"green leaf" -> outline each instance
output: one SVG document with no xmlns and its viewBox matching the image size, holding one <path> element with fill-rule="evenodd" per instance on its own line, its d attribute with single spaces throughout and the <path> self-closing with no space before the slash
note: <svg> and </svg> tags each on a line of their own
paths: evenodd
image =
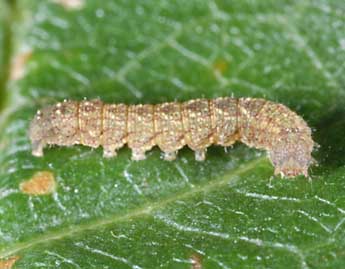
<svg viewBox="0 0 345 269">
<path fill-rule="evenodd" d="M 17 7 L 20 14 L 19 21 L 10 21 L 15 30 L 11 47 L 19 55 L 24 50 L 32 50 L 31 58 L 24 64 L 25 74 L 20 80 L 1 81 L 10 100 L 0 116 L 0 258 L 19 257 L 13 268 L 192 268 L 193 258 L 200 261 L 203 268 L 343 268 L 345 261 L 345 101 L 345 22 L 345 7 L 343 1 L 254 0 L 234 1 L 114 1 L 81 1 L 78 8 L 68 8 L 57 1 L 19 0 Z M 162 161 L 158 148 L 152 150 L 145 161 L 136 162 L 130 161 L 130 152 L 126 147 L 120 150 L 118 157 L 109 160 L 102 158 L 102 149 L 92 150 L 82 146 L 46 148 L 44 158 L 33 158 L 27 134 L 29 123 L 37 109 L 64 99 L 101 98 L 104 102 L 153 103 L 203 97 L 232 96 L 262 97 L 285 104 L 302 116 L 314 130 L 313 137 L 320 147 L 313 155 L 320 165 L 310 169 L 311 179 L 300 177 L 290 180 L 273 177 L 273 169 L 265 153 L 239 144 L 225 152 L 223 148 L 214 146 L 209 148 L 206 162 L 196 162 L 192 151 L 184 147 L 175 162 Z M 52 195 L 33 196 L 23 193 L 19 185 L 40 171 L 51 171 L 58 187 Z"/>
<path fill-rule="evenodd" d="M 2 109 L 6 101 L 6 84 L 9 77 L 10 65 L 10 61 L 12 49 L 12 35 L 13 33 L 11 25 L 15 22 L 16 9 L 16 5 L 15 1 L 9 1 L 2 1 L 0 4 L 0 110 Z"/>
</svg>

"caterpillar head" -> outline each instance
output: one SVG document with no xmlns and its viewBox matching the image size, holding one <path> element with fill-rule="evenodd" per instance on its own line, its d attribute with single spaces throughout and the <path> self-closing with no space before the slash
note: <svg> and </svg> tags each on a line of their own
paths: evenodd
<svg viewBox="0 0 345 269">
<path fill-rule="evenodd" d="M 44 146 L 48 144 L 71 145 L 77 142 L 78 118 L 77 114 L 78 106 L 76 102 L 65 101 L 52 106 L 49 106 L 37 112 L 34 118 L 31 122 L 29 131 L 29 135 L 32 145 L 32 154 L 35 156 L 43 156 L 43 150 Z"/>
<path fill-rule="evenodd" d="M 279 143 L 272 148 L 269 152 L 270 158 L 275 168 L 275 175 L 280 175 L 283 177 L 294 177 L 299 175 L 303 175 L 308 178 L 308 168 L 314 161 L 311 155 L 313 148 L 313 142 L 311 139 L 303 140 L 299 136 L 299 141 L 294 141 L 294 139 L 289 139 L 289 141 L 284 143 Z"/>
</svg>

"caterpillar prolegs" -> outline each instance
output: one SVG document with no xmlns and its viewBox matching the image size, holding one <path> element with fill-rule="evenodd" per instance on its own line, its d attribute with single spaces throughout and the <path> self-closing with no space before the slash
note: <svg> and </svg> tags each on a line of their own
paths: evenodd
<svg viewBox="0 0 345 269">
<path fill-rule="evenodd" d="M 43 156 L 43 147 L 52 144 L 66 146 L 81 144 L 94 148 L 102 146 L 104 151 L 104 157 L 111 157 L 116 156 L 116 151 L 126 144 L 132 149 L 132 160 L 144 160 L 146 152 L 156 145 L 164 152 L 164 160 L 174 160 L 179 149 L 186 145 L 195 151 L 195 159 L 202 162 L 205 158 L 206 148 L 212 144 L 224 146 L 230 146 L 238 140 L 251 147 L 267 150 L 269 157 L 275 168 L 275 174 L 290 177 L 302 174 L 308 177 L 308 168 L 312 162 L 311 154 L 314 144 L 311 135 L 311 130 L 303 119 L 284 105 L 266 100 L 253 98 L 233 98 L 225 97 L 211 100 L 203 99 L 190 100 L 182 103 L 172 102 L 153 105 L 149 104 L 130 105 L 120 104 L 104 104 L 101 100 L 66 101 L 50 106 L 38 111 L 30 126 L 30 137 L 32 144 L 32 154 L 36 156 Z"/>
</svg>

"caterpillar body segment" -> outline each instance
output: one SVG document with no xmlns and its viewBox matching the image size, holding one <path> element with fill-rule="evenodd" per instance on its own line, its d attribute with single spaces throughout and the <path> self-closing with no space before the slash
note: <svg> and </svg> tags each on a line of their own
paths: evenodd
<svg viewBox="0 0 345 269">
<path fill-rule="evenodd" d="M 95 100 L 93 101 L 85 101 L 78 103 L 78 116 L 77 120 L 79 125 L 75 131 L 79 134 L 79 143 L 89 147 L 96 148 L 100 146 L 103 142 L 101 138 L 103 131 L 103 103 L 99 100 Z M 67 102 L 59 106 L 63 107 L 69 107 Z"/>
<path fill-rule="evenodd" d="M 145 159 L 145 152 L 151 149 L 155 144 L 155 138 L 154 115 L 154 105 L 145 104 L 143 105 L 132 105 L 128 107 L 127 135 L 127 141 L 128 145 L 132 150 L 132 160 L 141 160 Z"/>
<path fill-rule="evenodd" d="M 155 106 L 154 124 L 155 128 L 155 142 L 164 153 L 164 160 L 174 160 L 176 157 L 176 152 L 180 149 L 185 145 L 185 141 L 183 120 L 182 109 L 182 104 L 174 102 L 159 104 Z"/>
<path fill-rule="evenodd" d="M 302 174 L 308 177 L 308 168 L 312 162 L 311 152 L 314 146 L 310 129 L 303 119 L 284 105 L 262 99 L 250 98 L 234 98 L 224 97 L 211 100 L 203 99 L 196 99 L 181 103 L 173 102 L 154 105 L 146 104 L 141 105 L 105 104 L 99 100 L 83 101 L 65 101 L 38 111 L 31 123 L 29 134 L 32 144 L 32 154 L 36 156 L 43 156 L 43 148 L 47 145 L 54 145 L 70 146 L 76 144 L 81 144 L 95 148 L 102 145 L 104 152 L 104 157 L 111 157 L 116 156 L 116 151 L 126 144 L 132 149 L 132 160 L 144 160 L 146 152 L 156 145 L 164 152 L 164 160 L 174 160 L 179 149 L 186 145 L 195 151 L 196 160 L 201 161 L 205 159 L 207 147 L 213 144 L 228 146 L 240 141 L 251 147 L 267 150 L 269 157 L 275 168 L 275 174 L 290 177 Z"/>
<path fill-rule="evenodd" d="M 121 104 L 107 104 L 103 106 L 103 117 L 102 130 L 103 130 L 101 138 L 102 139 L 101 143 L 103 147 L 103 157 L 112 157 L 116 156 L 117 152 L 116 151 L 127 143 L 127 127 L 128 109 L 127 105 Z"/>
</svg>

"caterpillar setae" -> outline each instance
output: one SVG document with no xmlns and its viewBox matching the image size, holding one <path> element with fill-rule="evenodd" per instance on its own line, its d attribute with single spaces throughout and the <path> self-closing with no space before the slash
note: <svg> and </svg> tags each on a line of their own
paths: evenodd
<svg viewBox="0 0 345 269">
<path fill-rule="evenodd" d="M 186 145 L 195 151 L 195 159 L 202 162 L 205 158 L 206 148 L 212 144 L 228 147 L 238 140 L 251 147 L 267 150 L 269 157 L 275 168 L 275 173 L 287 177 L 292 177 L 302 174 L 308 177 L 308 168 L 312 162 L 311 154 L 314 144 L 311 135 L 311 130 L 303 119 L 284 105 L 266 100 L 253 98 L 236 98 L 224 97 L 211 100 L 203 99 L 190 100 L 182 103 L 172 102 L 153 105 L 149 104 L 130 105 L 120 104 L 104 104 L 101 100 L 67 101 L 61 102 L 38 111 L 31 123 L 29 134 L 32 144 L 32 155 L 37 156 L 43 156 L 43 148 L 47 145 L 53 145 L 70 146 L 76 144 L 81 144 L 94 148 L 102 146 L 104 158 L 116 156 L 116 151 L 127 143 L 132 152 L 132 160 L 144 160 L 146 152 L 156 145 L 163 151 L 165 160 L 174 160 L 179 149 Z"/>
</svg>

